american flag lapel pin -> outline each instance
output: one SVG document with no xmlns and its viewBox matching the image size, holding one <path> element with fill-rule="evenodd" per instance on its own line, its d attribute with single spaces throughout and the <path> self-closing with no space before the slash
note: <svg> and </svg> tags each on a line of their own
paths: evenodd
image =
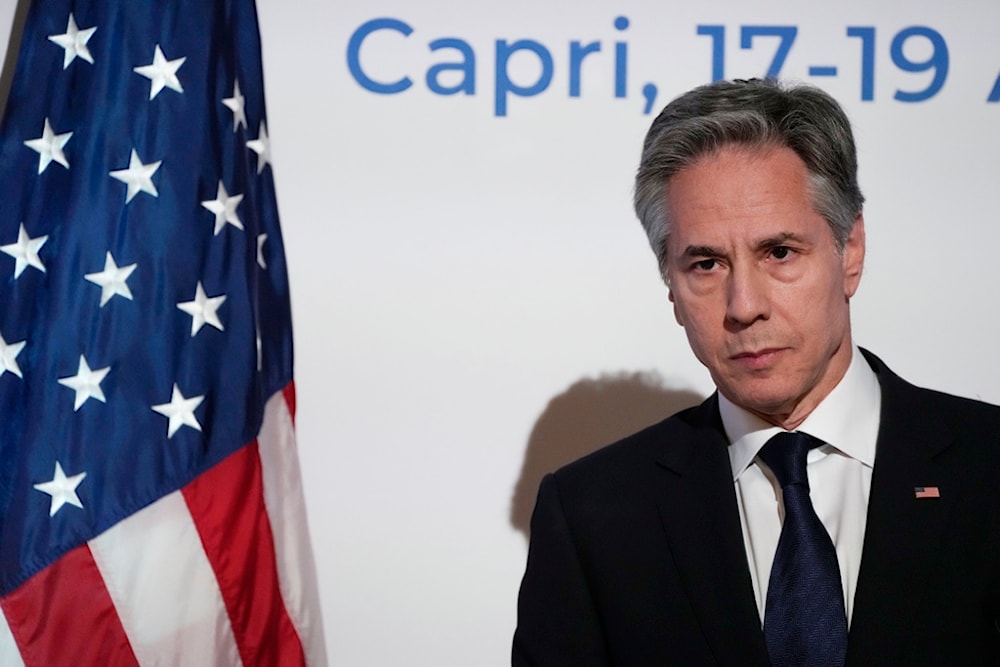
<svg viewBox="0 0 1000 667">
<path fill-rule="evenodd" d="M 915 498 L 919 499 L 928 498 L 940 498 L 940 489 L 936 486 L 919 486 L 914 488 Z"/>
</svg>

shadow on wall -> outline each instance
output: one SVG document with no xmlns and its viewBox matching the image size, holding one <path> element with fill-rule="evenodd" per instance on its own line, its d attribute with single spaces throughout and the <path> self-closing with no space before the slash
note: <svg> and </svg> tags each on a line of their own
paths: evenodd
<svg viewBox="0 0 1000 667">
<path fill-rule="evenodd" d="M 510 520 L 515 529 L 530 537 L 530 521 L 539 485 L 544 475 L 572 461 L 667 417 L 680 410 L 700 403 L 704 398 L 690 389 L 676 389 L 665 386 L 662 377 L 656 372 L 606 374 L 597 379 L 580 380 L 550 401 L 536 422 L 529 439 L 521 472 L 512 496 Z"/>
</svg>

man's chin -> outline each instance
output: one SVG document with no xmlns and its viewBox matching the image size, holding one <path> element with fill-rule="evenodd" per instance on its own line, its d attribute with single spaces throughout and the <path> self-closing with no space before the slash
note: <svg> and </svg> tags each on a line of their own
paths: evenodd
<svg viewBox="0 0 1000 667">
<path fill-rule="evenodd" d="M 729 400 L 736 405 L 759 416 L 770 423 L 781 425 L 788 416 L 793 413 L 798 401 L 786 391 L 781 391 L 777 388 L 758 387 L 751 390 L 742 387 L 740 391 L 723 391 Z"/>
</svg>

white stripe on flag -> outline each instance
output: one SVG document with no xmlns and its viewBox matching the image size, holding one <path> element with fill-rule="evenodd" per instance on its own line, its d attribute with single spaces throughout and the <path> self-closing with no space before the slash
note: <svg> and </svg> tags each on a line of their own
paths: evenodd
<svg viewBox="0 0 1000 667">
<path fill-rule="evenodd" d="M 218 585 L 182 494 L 175 491 L 120 522 L 88 543 L 140 665 L 163 665 L 206 666 L 242 664 Z"/>
<path fill-rule="evenodd" d="M 4 614 L 0 611 L 0 664 L 4 667 L 25 667 L 10 630 Z"/>
<path fill-rule="evenodd" d="M 264 498 L 274 540 L 280 589 L 287 613 L 302 642 L 307 664 L 318 666 L 327 664 L 315 565 L 310 541 L 292 418 L 283 391 L 272 396 L 266 405 L 258 442 L 262 467 Z"/>
</svg>

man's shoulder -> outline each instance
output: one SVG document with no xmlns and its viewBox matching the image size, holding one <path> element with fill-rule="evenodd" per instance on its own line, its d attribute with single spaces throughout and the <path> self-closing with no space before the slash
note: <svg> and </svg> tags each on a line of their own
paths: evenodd
<svg viewBox="0 0 1000 667">
<path fill-rule="evenodd" d="M 931 414 L 937 415 L 956 427 L 974 427 L 1000 433 L 1000 406 L 978 400 L 915 385 L 905 380 L 888 368 L 880 358 L 864 349 L 864 354 L 878 377 L 883 393 L 883 399 L 903 405 L 908 413 L 924 416 Z"/>
<path fill-rule="evenodd" d="M 961 466 L 994 469 L 1000 466 L 1000 406 L 915 385 L 901 378 L 893 372 L 877 357 L 866 351 L 865 355 L 879 379 L 882 390 L 882 402 L 880 436 L 880 447 L 889 447 L 892 452 L 899 454 L 898 445 L 906 443 L 908 452 L 918 442 L 930 452 L 948 449 L 950 457 L 964 462 Z"/>
<path fill-rule="evenodd" d="M 958 413 L 969 416 L 980 416 L 987 420 L 1000 420 L 1000 405 L 992 404 L 984 401 L 956 395 L 928 388 L 914 387 L 916 395 L 929 404 L 949 413 Z"/>
<path fill-rule="evenodd" d="M 576 530 L 593 534 L 617 534 L 620 530 L 657 521 L 655 514 L 666 502 L 677 503 L 690 500 L 692 490 L 705 488 L 732 489 L 732 477 L 725 436 L 718 413 L 717 397 L 713 395 L 700 405 L 682 411 L 564 466 L 543 480 L 539 497 L 558 504 L 563 517 Z"/>
<path fill-rule="evenodd" d="M 689 452 L 714 447 L 724 450 L 726 444 L 718 411 L 718 397 L 714 394 L 700 404 L 680 411 L 662 420 L 595 451 L 562 467 L 554 473 L 561 485 L 578 484 L 590 485 L 601 479 L 635 480 L 637 473 L 653 469 L 679 457 L 684 458 Z"/>
<path fill-rule="evenodd" d="M 932 389 L 913 387 L 910 402 L 911 409 L 926 414 L 934 414 L 946 424 L 950 432 L 954 434 L 973 438 L 977 441 L 990 443 L 993 448 L 1000 452 L 1000 406 L 969 398 L 950 394 Z"/>
</svg>

